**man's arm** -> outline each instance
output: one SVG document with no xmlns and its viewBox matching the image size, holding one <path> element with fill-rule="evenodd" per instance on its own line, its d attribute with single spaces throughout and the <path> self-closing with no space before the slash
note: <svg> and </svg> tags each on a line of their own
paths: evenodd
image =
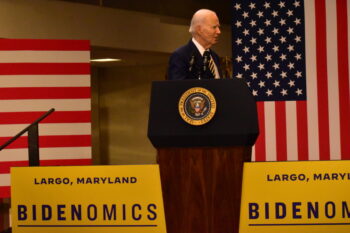
<svg viewBox="0 0 350 233">
<path fill-rule="evenodd" d="M 168 69 L 168 79 L 171 80 L 183 80 L 188 78 L 189 72 L 189 63 L 186 58 L 185 58 L 180 54 L 178 52 L 174 52 L 170 57 Z"/>
</svg>

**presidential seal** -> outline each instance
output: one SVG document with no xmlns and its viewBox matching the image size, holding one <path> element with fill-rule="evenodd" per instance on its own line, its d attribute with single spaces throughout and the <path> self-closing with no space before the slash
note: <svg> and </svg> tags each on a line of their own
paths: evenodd
<svg viewBox="0 0 350 233">
<path fill-rule="evenodd" d="M 200 87 L 195 87 L 190 89 L 183 93 L 179 101 L 178 108 L 181 116 L 183 120 L 189 124 L 197 126 L 206 124 L 208 122 L 212 119 L 216 111 L 216 101 L 212 93 L 208 90 L 204 88 Z"/>
</svg>

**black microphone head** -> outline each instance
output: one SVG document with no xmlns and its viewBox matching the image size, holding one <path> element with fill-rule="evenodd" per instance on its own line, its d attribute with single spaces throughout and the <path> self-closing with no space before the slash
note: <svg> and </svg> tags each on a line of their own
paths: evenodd
<svg viewBox="0 0 350 233">
<path fill-rule="evenodd" d="M 203 71 L 206 71 L 207 69 L 208 64 L 209 60 L 209 58 L 208 54 L 204 53 L 203 58 Z"/>
<path fill-rule="evenodd" d="M 190 65 L 193 65 L 194 63 L 195 57 L 196 56 L 192 55 L 190 61 Z"/>
<path fill-rule="evenodd" d="M 192 55 L 189 63 L 190 67 L 189 65 L 189 71 L 192 71 L 193 67 L 193 66 L 195 59 L 194 55 Z"/>
</svg>

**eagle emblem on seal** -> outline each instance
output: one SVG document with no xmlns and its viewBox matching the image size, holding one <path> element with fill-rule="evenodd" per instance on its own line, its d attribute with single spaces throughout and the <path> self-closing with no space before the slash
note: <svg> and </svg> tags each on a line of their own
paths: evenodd
<svg viewBox="0 0 350 233">
<path fill-rule="evenodd" d="M 199 96 L 197 96 L 189 100 L 191 108 L 193 109 L 193 114 L 198 117 L 202 115 L 207 109 L 206 105 L 206 100 L 203 98 Z"/>
<path fill-rule="evenodd" d="M 192 125 L 196 126 L 205 124 L 210 121 L 213 117 L 216 111 L 216 101 L 212 93 L 208 90 L 204 88 L 200 87 L 195 87 L 187 90 L 180 98 L 178 106 L 180 115 L 184 121 Z"/>
</svg>

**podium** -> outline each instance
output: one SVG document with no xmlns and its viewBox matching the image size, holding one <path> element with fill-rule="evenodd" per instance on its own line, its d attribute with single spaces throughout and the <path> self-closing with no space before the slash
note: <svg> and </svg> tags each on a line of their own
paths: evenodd
<svg viewBox="0 0 350 233">
<path fill-rule="evenodd" d="M 258 135 L 258 124 L 255 100 L 244 81 L 236 79 L 234 80 L 197 80 L 163 81 L 153 82 L 152 86 L 148 132 L 148 136 L 153 145 L 157 150 L 157 160 L 160 166 L 160 171 L 167 228 L 167 233 L 239 233 L 239 222 L 243 163 L 251 160 L 251 148 L 254 144 Z M 212 119 L 204 125 L 196 126 L 189 124 L 182 119 L 178 110 L 179 100 L 186 91 L 194 87 L 200 87 L 209 90 L 216 99 L 216 112 Z"/>
</svg>

